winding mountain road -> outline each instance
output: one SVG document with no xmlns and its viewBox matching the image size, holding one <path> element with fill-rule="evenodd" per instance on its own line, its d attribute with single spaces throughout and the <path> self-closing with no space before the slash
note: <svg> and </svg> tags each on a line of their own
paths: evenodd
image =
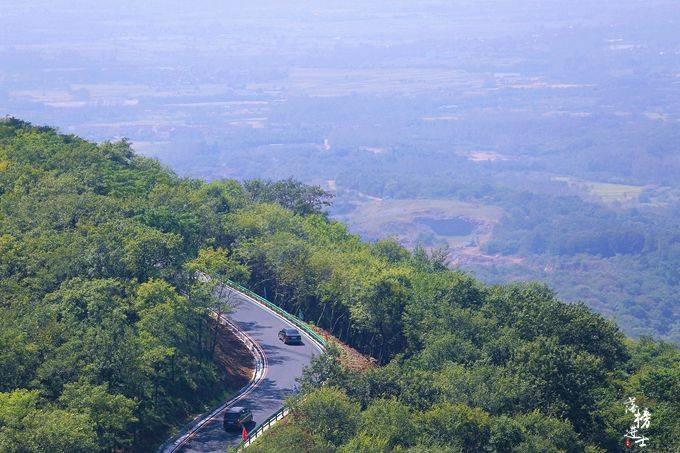
<svg viewBox="0 0 680 453">
<path fill-rule="evenodd" d="M 321 353 L 321 347 L 303 331 L 303 345 L 286 345 L 278 339 L 278 331 L 285 327 L 295 327 L 292 323 L 247 295 L 229 287 L 225 292 L 224 296 L 234 308 L 227 318 L 231 324 L 258 344 L 265 357 L 262 377 L 243 394 L 232 399 L 226 407 L 235 406 L 244 406 L 252 409 L 254 422 L 248 426 L 249 432 L 253 430 L 282 407 L 285 398 L 295 391 L 295 379 L 301 375 L 304 367 L 308 365 L 314 356 Z M 224 432 L 222 425 L 224 409 L 207 415 L 200 419 L 201 426 L 189 435 L 181 438 L 181 442 L 167 446 L 160 451 L 167 452 L 224 452 L 228 446 L 238 444 L 241 439 L 241 432 Z"/>
</svg>

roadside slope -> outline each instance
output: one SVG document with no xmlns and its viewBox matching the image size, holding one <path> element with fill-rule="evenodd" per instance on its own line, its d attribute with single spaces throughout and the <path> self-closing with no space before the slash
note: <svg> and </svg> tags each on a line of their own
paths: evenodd
<svg viewBox="0 0 680 453">
<path fill-rule="evenodd" d="M 235 290 L 230 290 L 224 295 L 235 306 L 228 319 L 243 332 L 259 343 L 267 359 L 265 374 L 256 387 L 236 404 L 248 407 L 253 411 L 254 424 L 248 428 L 251 431 L 262 422 L 279 410 L 283 406 L 284 398 L 295 391 L 295 379 L 302 374 L 303 368 L 309 364 L 314 356 L 322 353 L 318 347 L 303 331 L 303 345 L 286 345 L 278 340 L 278 331 L 285 327 L 292 327 L 291 323 L 245 295 Z M 186 452 L 224 452 L 227 446 L 237 444 L 241 439 L 241 432 L 225 432 L 222 427 L 222 411 L 209 422 L 204 425 L 179 451 Z"/>
</svg>

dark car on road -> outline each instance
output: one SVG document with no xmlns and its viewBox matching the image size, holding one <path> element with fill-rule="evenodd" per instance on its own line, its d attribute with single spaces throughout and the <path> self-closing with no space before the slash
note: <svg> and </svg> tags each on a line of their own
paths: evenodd
<svg viewBox="0 0 680 453">
<path fill-rule="evenodd" d="M 252 413 L 248 408 L 242 407 L 232 407 L 227 409 L 224 415 L 223 425 L 225 430 L 241 428 L 245 424 L 252 422 L 253 418 Z"/>
<path fill-rule="evenodd" d="M 286 344 L 302 344 L 302 337 L 300 333 L 297 329 L 289 328 L 285 328 L 280 330 L 278 334 L 279 340 L 283 341 Z"/>
</svg>

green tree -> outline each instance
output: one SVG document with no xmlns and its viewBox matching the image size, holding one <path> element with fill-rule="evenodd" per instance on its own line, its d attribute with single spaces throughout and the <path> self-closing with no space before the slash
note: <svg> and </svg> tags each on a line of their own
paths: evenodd
<svg viewBox="0 0 680 453">
<path fill-rule="evenodd" d="M 358 426 L 360 409 L 357 403 L 352 402 L 342 390 L 330 387 L 324 387 L 313 392 L 305 394 L 292 404 L 293 415 L 297 423 L 305 427 L 308 431 L 325 440 L 330 447 L 340 446 L 352 436 Z"/>
<path fill-rule="evenodd" d="M 361 414 L 359 433 L 347 444 L 346 451 L 390 451 L 397 447 L 408 447 L 414 444 L 417 427 L 407 406 L 395 400 L 377 399 Z"/>
<path fill-rule="evenodd" d="M 427 444 L 450 445 L 458 448 L 466 452 L 475 452 L 484 450 L 489 443 L 490 431 L 490 415 L 477 408 L 471 408 L 462 404 L 442 403 L 421 414 L 418 425 L 422 433 L 420 438 L 424 437 L 428 440 Z"/>
<path fill-rule="evenodd" d="M 214 296 L 212 307 L 216 314 L 216 322 L 212 327 L 212 333 L 210 350 L 214 358 L 219 332 L 219 324 L 223 315 L 228 313 L 232 308 L 232 297 L 234 293 L 227 285 L 230 280 L 239 283 L 246 283 L 251 275 L 247 266 L 234 259 L 225 248 L 212 249 L 200 249 L 198 256 L 185 265 L 188 270 L 199 275 L 199 279 L 207 285 Z"/>
<path fill-rule="evenodd" d="M 132 427 L 138 420 L 135 416 L 136 402 L 120 394 L 115 395 L 108 392 L 107 385 L 94 386 L 90 384 L 80 382 L 65 385 L 59 401 L 65 410 L 88 414 L 93 424 L 97 437 L 98 449 L 104 451 L 113 451 L 131 447 L 133 440 Z"/>
<path fill-rule="evenodd" d="M 92 422 L 88 415 L 75 412 L 70 412 L 50 407 L 43 409 L 39 408 L 40 400 L 37 391 L 28 391 L 22 389 L 7 393 L 0 393 L 0 450 L 8 452 L 40 452 L 44 451 L 67 452 L 88 452 L 97 449 L 97 442 L 96 435 L 92 427 Z"/>
</svg>

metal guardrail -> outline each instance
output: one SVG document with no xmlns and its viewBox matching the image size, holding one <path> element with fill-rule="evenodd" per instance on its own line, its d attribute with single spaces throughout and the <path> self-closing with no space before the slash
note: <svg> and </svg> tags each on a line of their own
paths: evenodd
<svg viewBox="0 0 680 453">
<path fill-rule="evenodd" d="M 268 300 L 247 288 L 235 282 L 228 280 L 226 283 L 230 286 L 246 294 L 279 314 L 298 327 L 303 330 L 311 337 L 318 342 L 321 346 L 325 348 L 327 342 L 325 338 L 312 329 L 308 324 L 297 317 L 289 313 L 277 305 Z"/>
<path fill-rule="evenodd" d="M 278 411 L 267 419 L 254 430 L 253 432 L 249 433 L 247 439 L 243 441 L 236 447 L 237 451 L 241 451 L 251 445 L 255 440 L 276 423 L 280 420 L 284 418 L 290 412 L 290 408 L 284 407 Z"/>
<path fill-rule="evenodd" d="M 313 340 L 317 342 L 322 350 L 325 350 L 327 343 L 326 339 L 308 326 L 305 322 L 276 305 L 265 298 L 235 282 L 228 280 L 227 285 L 247 295 L 283 317 L 309 335 Z M 236 447 L 236 451 L 242 451 L 250 445 L 266 431 L 289 413 L 290 409 L 284 406 L 279 410 L 268 418 L 249 434 L 247 438 Z"/>
<path fill-rule="evenodd" d="M 173 441 L 168 442 L 159 448 L 158 453 L 169 453 L 176 452 L 192 438 L 195 433 L 224 409 L 230 406 L 250 392 L 263 376 L 266 361 L 266 356 L 260 346 L 246 334 L 241 331 L 223 315 L 219 320 L 223 323 L 242 341 L 255 357 L 256 367 L 254 375 L 249 384 L 237 392 L 236 396 L 213 410 L 210 414 Z M 235 290 L 244 294 L 285 319 L 308 334 L 323 352 L 326 348 L 327 340 L 309 327 L 309 325 L 297 317 L 289 313 L 277 305 L 247 288 L 228 279 L 225 284 Z M 250 445 L 261 435 L 289 413 L 290 409 L 284 406 L 265 420 L 250 433 L 247 438 L 236 446 L 236 451 L 241 451 Z M 208 274 L 198 271 L 197 276 L 203 283 L 212 280 Z M 211 315 L 217 315 L 212 311 Z"/>
<path fill-rule="evenodd" d="M 178 451 L 191 440 L 196 433 L 228 407 L 232 405 L 252 391 L 264 376 L 265 372 L 267 359 L 263 350 L 258 343 L 243 332 L 225 316 L 218 317 L 216 312 L 210 310 L 210 316 L 214 318 L 217 322 L 225 326 L 243 343 L 253 356 L 255 363 L 255 369 L 251 378 L 247 384 L 237 392 L 235 396 L 230 399 L 211 411 L 209 415 L 200 420 L 183 434 L 174 439 L 172 442 L 164 444 L 158 449 L 158 453 L 173 453 Z"/>
</svg>

